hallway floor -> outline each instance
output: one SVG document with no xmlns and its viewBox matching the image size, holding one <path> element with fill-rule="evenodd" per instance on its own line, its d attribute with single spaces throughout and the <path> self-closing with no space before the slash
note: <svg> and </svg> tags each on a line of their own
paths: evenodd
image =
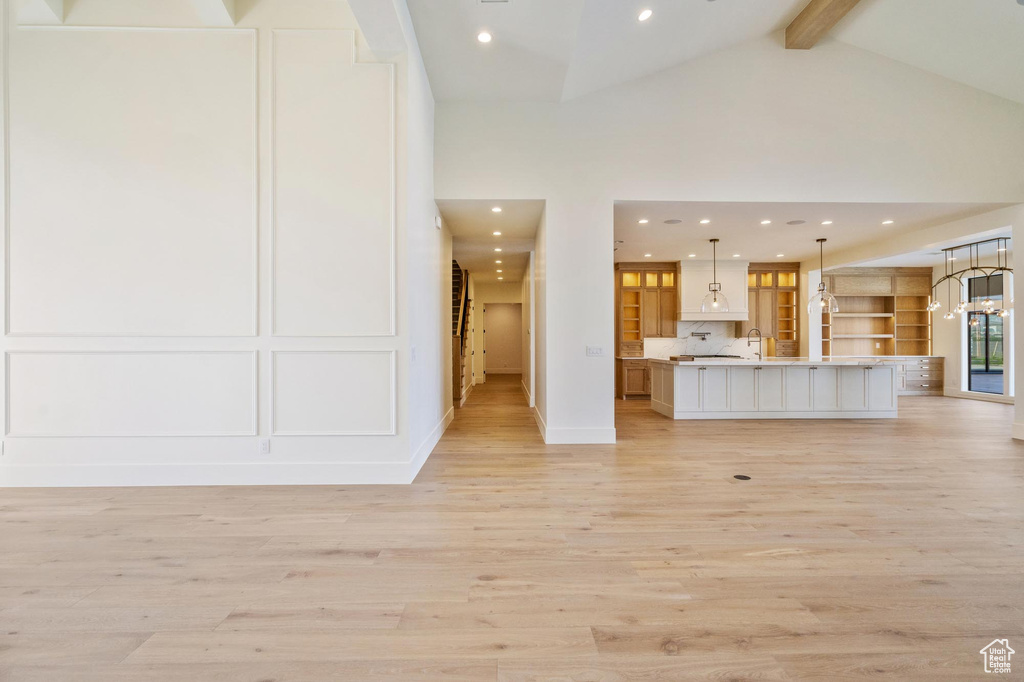
<svg viewBox="0 0 1024 682">
<path fill-rule="evenodd" d="M 0 499 L 0 680 L 7 682 L 242 682 L 410 680 L 595 681 L 654 680 L 958 680 L 984 677 L 980 649 L 997 637 L 1024 645 L 1024 446 L 1009 440 L 1012 406 L 942 398 L 901 398 L 902 417 L 894 421 L 673 422 L 653 413 L 644 402 L 617 402 L 618 446 L 544 446 L 515 376 L 498 376 L 475 388 L 413 486 L 4 490 Z"/>
</svg>

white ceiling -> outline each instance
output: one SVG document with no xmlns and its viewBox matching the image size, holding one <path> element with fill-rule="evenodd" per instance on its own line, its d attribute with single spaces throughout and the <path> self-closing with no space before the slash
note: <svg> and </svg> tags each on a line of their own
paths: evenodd
<svg viewBox="0 0 1024 682">
<path fill-rule="evenodd" d="M 883 238 L 886 234 L 926 228 L 1002 208 L 1007 204 L 760 203 L 748 202 L 657 202 L 628 201 L 615 203 L 615 240 L 622 240 L 615 253 L 615 262 L 687 260 L 688 254 L 695 253 L 698 260 L 711 258 L 712 252 L 708 239 L 719 237 L 718 257 L 729 261 L 736 253 L 741 260 L 761 262 L 784 261 L 805 261 L 818 255 L 817 237 L 826 237 L 826 267 L 828 252 Z M 793 220 L 805 220 L 805 224 L 792 226 L 786 223 Z M 678 224 L 664 224 L 664 220 L 683 220 Z M 761 220 L 771 220 L 771 225 L 761 225 Z M 881 225 L 885 220 L 893 220 L 893 225 Z M 641 226 L 640 219 L 646 219 L 650 222 Z M 710 224 L 699 224 L 704 219 L 710 219 Z M 831 219 L 832 225 L 821 225 Z"/>
<path fill-rule="evenodd" d="M 436 100 L 562 101 L 626 82 L 785 28 L 809 0 L 511 0 L 506 3 L 475 0 L 407 0 Z M 1022 103 L 1024 99 L 1024 7 L 1013 0 L 863 0 L 831 33 L 834 38 Z M 482 29 L 492 33 L 494 41 L 483 46 L 475 38 Z M 655 13 L 647 22 L 638 22 L 637 16 L 646 7 Z"/>
<path fill-rule="evenodd" d="M 839 40 L 1024 104 L 1024 6 L 1013 0 L 862 0 L 832 32 L 832 36 Z"/>
<path fill-rule="evenodd" d="M 529 263 L 529 254 L 534 248 L 537 229 L 544 209 L 545 201 L 515 200 L 458 200 L 437 202 L 443 218 L 453 235 L 453 257 L 463 269 L 469 270 L 475 281 L 483 283 L 497 283 L 499 275 L 506 284 L 521 281 Z M 493 213 L 494 206 L 502 208 L 501 213 Z M 495 231 L 501 232 L 501 236 L 494 236 Z M 496 252 L 494 248 L 501 248 L 502 252 Z"/>
<path fill-rule="evenodd" d="M 943 248 L 951 248 L 978 241 L 993 239 L 1001 237 L 1012 239 L 1012 230 L 996 230 L 983 233 L 962 236 L 954 240 L 930 245 L 926 248 L 905 254 L 856 263 L 857 267 L 939 267 L 943 265 Z M 982 245 L 980 256 L 983 261 L 994 259 L 997 247 L 993 244 Z M 960 269 L 968 262 L 969 258 L 966 251 L 961 251 L 954 254 L 957 259 L 956 269 Z M 1010 242 L 1007 254 L 1008 259 L 1012 263 L 1012 242 Z"/>
</svg>

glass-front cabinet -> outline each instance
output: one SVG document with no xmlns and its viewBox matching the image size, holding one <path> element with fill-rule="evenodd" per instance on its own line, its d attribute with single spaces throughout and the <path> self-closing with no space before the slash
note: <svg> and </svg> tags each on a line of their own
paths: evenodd
<svg viewBox="0 0 1024 682">
<path fill-rule="evenodd" d="M 799 265 L 795 263 L 752 263 L 748 272 L 748 309 L 751 315 L 747 321 L 738 323 L 738 334 L 745 337 L 754 327 L 760 330 L 764 338 L 773 340 L 776 357 L 797 357 L 799 352 L 798 295 Z"/>
</svg>

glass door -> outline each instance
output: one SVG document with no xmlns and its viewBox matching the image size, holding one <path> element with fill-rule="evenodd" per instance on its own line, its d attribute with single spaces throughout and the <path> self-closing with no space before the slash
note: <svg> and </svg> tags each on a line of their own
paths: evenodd
<svg viewBox="0 0 1024 682">
<path fill-rule="evenodd" d="M 1003 323 L 1005 318 L 982 312 L 969 312 L 968 317 L 968 335 L 969 339 L 968 350 L 969 370 L 968 391 L 1002 395 L 1004 391 L 1004 333 Z"/>
</svg>

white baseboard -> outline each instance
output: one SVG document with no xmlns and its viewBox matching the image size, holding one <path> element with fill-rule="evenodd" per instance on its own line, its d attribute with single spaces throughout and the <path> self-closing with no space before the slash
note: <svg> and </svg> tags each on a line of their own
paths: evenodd
<svg viewBox="0 0 1024 682">
<path fill-rule="evenodd" d="M 517 368 L 502 368 L 500 369 L 490 369 L 486 370 L 487 374 L 497 375 L 502 374 L 522 374 L 522 370 Z"/>
<path fill-rule="evenodd" d="M 1015 398 L 1006 396 L 965 391 L 949 387 L 945 387 L 943 392 L 944 396 L 949 397 L 987 402 L 991 402 L 1005 404 L 1015 404 Z"/>
<path fill-rule="evenodd" d="M 541 414 L 538 408 L 535 405 L 532 409 L 532 412 L 543 440 L 547 443 L 546 431 L 547 433 L 547 428 L 546 423 Z"/>
<path fill-rule="evenodd" d="M 410 460 L 389 462 L 257 461 L 204 463 L 141 464 L 133 462 L 106 464 L 76 465 L 57 462 L 39 465 L 25 464 L 0 465 L 0 487 L 125 487 L 275 485 L 341 485 L 408 484 L 413 481 L 455 416 L 452 406 L 443 418 L 418 447 Z"/>
<path fill-rule="evenodd" d="M 528 406 L 533 407 L 533 400 L 532 396 L 525 383 L 525 381 L 521 381 L 521 388 L 527 401 Z"/>
<path fill-rule="evenodd" d="M 545 444 L 566 444 L 571 445 L 578 444 L 582 445 L 593 444 L 616 444 L 616 432 L 614 428 L 607 429 L 569 428 L 555 429 L 549 428 L 538 409 L 534 407 L 532 411 Z"/>
<path fill-rule="evenodd" d="M 471 383 L 466 389 L 463 393 L 461 397 L 459 406 L 464 407 L 475 385 L 475 383 Z"/>
<path fill-rule="evenodd" d="M 414 478 L 410 462 L 369 463 L 355 462 L 335 463 L 313 462 L 249 462 L 243 463 L 193 464 L 19 465 L 0 468 L 0 487 L 124 487 L 309 485 L 407 484 Z"/>
<path fill-rule="evenodd" d="M 1014 422 L 1012 425 L 1012 429 L 1011 434 L 1013 439 L 1018 440 L 1024 440 L 1024 423 L 1020 422 Z"/>
<path fill-rule="evenodd" d="M 451 407 L 442 419 L 416 450 L 410 462 L 411 470 L 409 478 L 405 483 L 412 483 L 415 479 L 422 467 L 450 424 L 452 423 L 455 413 L 454 407 Z"/>
</svg>

